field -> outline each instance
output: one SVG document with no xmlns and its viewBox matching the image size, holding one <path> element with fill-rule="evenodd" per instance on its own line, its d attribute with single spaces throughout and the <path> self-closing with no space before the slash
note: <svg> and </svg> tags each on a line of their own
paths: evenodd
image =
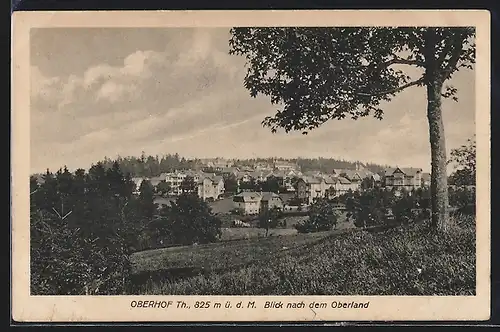
<svg viewBox="0 0 500 332">
<path fill-rule="evenodd" d="M 403 227 L 377 232 L 340 230 L 320 233 L 258 238 L 199 246 L 163 249 L 137 253 L 131 257 L 138 286 L 134 293 L 148 294 L 237 295 L 295 295 L 475 295 L 475 220 L 467 220 L 444 235 L 428 235 L 426 224 Z"/>
<path fill-rule="evenodd" d="M 320 232 L 312 234 L 299 234 L 283 236 L 255 237 L 246 240 L 228 241 L 203 245 L 165 248 L 145 251 L 132 254 L 131 259 L 134 274 L 149 271 L 154 271 L 184 268 L 196 268 L 204 270 L 217 270 L 250 262 L 256 260 L 261 260 L 277 253 L 288 249 L 289 247 L 295 249 L 315 242 L 333 234 L 335 231 L 330 232 Z"/>
</svg>

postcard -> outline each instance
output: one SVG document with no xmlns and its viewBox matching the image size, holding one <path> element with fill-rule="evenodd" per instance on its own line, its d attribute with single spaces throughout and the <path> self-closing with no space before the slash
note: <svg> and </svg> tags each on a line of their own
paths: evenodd
<svg viewBox="0 0 500 332">
<path fill-rule="evenodd" d="M 490 316 L 490 12 L 478 10 L 331 10 L 201 11 L 62 11 L 14 12 L 12 19 L 12 234 L 12 318 L 19 322 L 301 322 L 488 320 Z"/>
</svg>

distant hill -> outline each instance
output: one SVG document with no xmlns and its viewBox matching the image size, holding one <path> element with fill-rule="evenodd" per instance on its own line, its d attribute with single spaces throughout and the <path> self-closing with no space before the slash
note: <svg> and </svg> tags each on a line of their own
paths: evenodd
<svg viewBox="0 0 500 332">
<path fill-rule="evenodd" d="M 155 155 L 156 156 L 146 155 L 144 153 L 140 156 L 118 157 L 114 159 L 106 157 L 99 161 L 107 168 L 111 167 L 116 160 L 120 167 L 125 174 L 129 174 L 133 176 L 138 176 L 153 177 L 165 172 L 170 172 L 175 170 L 202 169 L 203 163 L 201 159 L 188 159 L 183 157 L 178 154 L 169 154 L 161 156 Z M 331 173 L 335 169 L 355 169 L 357 164 L 359 164 L 375 173 L 379 173 L 383 172 L 385 168 L 390 166 L 376 164 L 370 162 L 352 161 L 348 161 L 340 159 L 330 158 L 250 158 L 246 159 L 237 159 L 233 162 L 240 166 L 251 166 L 257 163 L 266 163 L 271 164 L 275 161 L 286 161 L 297 164 L 303 172 L 317 170 L 327 173 Z"/>
</svg>

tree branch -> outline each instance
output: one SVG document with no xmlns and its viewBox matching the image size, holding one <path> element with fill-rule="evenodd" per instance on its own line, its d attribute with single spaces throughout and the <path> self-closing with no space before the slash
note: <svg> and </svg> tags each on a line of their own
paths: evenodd
<svg viewBox="0 0 500 332">
<path fill-rule="evenodd" d="M 355 94 L 362 96 L 369 96 L 367 97 L 373 96 L 377 96 L 396 93 L 405 89 L 412 86 L 418 85 L 424 82 L 424 77 L 421 77 L 420 79 L 413 81 L 393 89 L 389 90 L 376 92 L 370 93 L 363 93 L 359 92 Z"/>
<path fill-rule="evenodd" d="M 377 70 L 377 71 L 388 67 L 394 64 L 416 65 L 417 66 L 423 67 L 424 63 L 420 61 L 401 58 L 395 55 L 391 55 L 393 56 L 393 58 L 387 61 L 381 63 L 377 65 L 370 65 L 348 66 L 330 66 L 331 69 L 336 68 L 359 69 L 366 69 Z"/>
<path fill-rule="evenodd" d="M 417 61 L 419 60 L 414 60 L 406 59 L 398 57 L 396 55 L 392 55 L 394 56 L 394 58 L 381 64 L 380 68 L 385 68 L 390 66 L 394 64 L 402 64 L 411 65 L 422 66 L 424 65 L 423 62 Z"/>
<path fill-rule="evenodd" d="M 442 77 L 443 81 L 447 79 L 448 77 L 453 71 L 455 69 L 462 52 L 463 41 L 464 37 L 463 33 L 458 34 L 454 36 L 453 44 L 453 48 L 451 57 L 446 67 L 444 68 L 443 73 L 444 74 Z"/>
</svg>

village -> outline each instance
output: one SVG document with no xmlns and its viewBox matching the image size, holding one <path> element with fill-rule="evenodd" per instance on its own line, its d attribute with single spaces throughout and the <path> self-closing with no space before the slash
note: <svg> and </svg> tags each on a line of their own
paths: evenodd
<svg viewBox="0 0 500 332">
<path fill-rule="evenodd" d="M 375 187 L 381 187 L 398 192 L 402 189 L 409 191 L 419 188 L 424 188 L 430 186 L 430 174 L 423 172 L 421 168 L 398 167 L 387 168 L 382 172 L 374 172 L 357 161 L 352 169 L 332 169 L 329 173 L 311 170 L 302 172 L 297 163 L 282 160 L 278 160 L 269 163 L 257 162 L 250 166 L 237 166 L 234 161 L 221 158 L 203 160 L 204 167 L 197 170 L 180 170 L 161 174 L 155 177 L 132 177 L 136 187 L 135 193 L 139 194 L 142 182 L 146 180 L 150 182 L 156 194 L 155 203 L 160 207 L 168 204 L 183 192 L 182 184 L 188 177 L 194 181 L 196 194 L 204 200 L 210 203 L 214 212 L 220 215 L 234 215 L 247 220 L 275 207 L 289 216 L 304 215 L 316 198 L 326 197 L 332 199 L 348 192 L 354 192 Z M 237 219 L 232 221 L 238 225 L 250 227 L 248 223 Z M 342 205 L 337 208 L 343 210 Z"/>
</svg>

